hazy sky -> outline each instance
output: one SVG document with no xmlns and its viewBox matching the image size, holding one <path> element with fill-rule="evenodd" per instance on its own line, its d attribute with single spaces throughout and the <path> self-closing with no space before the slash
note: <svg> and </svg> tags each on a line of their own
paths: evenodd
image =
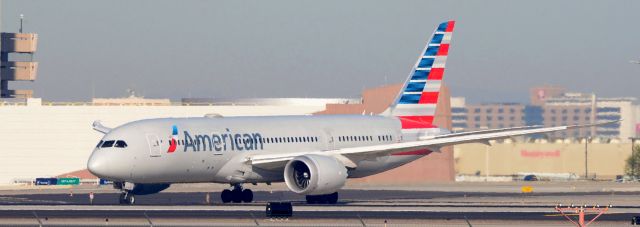
<svg viewBox="0 0 640 227">
<path fill-rule="evenodd" d="M 469 102 L 491 102 L 528 101 L 528 88 L 538 85 L 550 84 L 564 86 L 574 91 L 593 92 L 601 96 L 640 96 L 640 65 L 628 62 L 640 58 L 640 1 L 321 1 L 162 1 L 12 0 L 2 0 L 2 31 L 17 31 L 19 14 L 25 14 L 25 32 L 37 32 L 40 38 L 36 60 L 40 63 L 37 81 L 31 84 L 37 95 L 47 100 L 88 100 L 92 97 L 124 97 L 126 88 L 132 88 L 146 97 L 178 99 L 184 97 L 358 97 L 363 88 L 403 82 L 435 26 L 442 21 L 453 19 L 457 21 L 444 79 L 455 96 L 466 96 Z"/>
</svg>

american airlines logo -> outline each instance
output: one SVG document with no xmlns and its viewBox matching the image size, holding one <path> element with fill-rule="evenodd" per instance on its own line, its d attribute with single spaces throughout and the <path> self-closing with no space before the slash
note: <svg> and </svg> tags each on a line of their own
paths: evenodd
<svg viewBox="0 0 640 227">
<path fill-rule="evenodd" d="M 259 133 L 232 133 L 230 129 L 226 128 L 225 133 L 215 134 L 217 133 L 207 134 L 192 134 L 187 131 L 183 131 L 184 136 L 184 140 L 181 141 L 184 148 L 183 152 L 192 151 L 239 151 L 262 150 L 264 149 L 262 135 Z M 168 153 L 171 153 L 175 151 L 177 147 L 178 131 L 177 126 L 172 126 L 172 139 L 171 137 Z"/>
<path fill-rule="evenodd" d="M 171 145 L 169 147 L 167 153 L 172 153 L 176 150 L 177 146 L 177 141 L 176 141 L 178 134 L 178 130 L 176 125 L 173 125 L 172 128 L 172 136 L 169 144 Z"/>
</svg>

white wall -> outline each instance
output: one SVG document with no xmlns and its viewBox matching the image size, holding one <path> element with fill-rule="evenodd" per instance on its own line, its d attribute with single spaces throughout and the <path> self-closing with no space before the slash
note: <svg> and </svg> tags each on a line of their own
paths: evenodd
<svg viewBox="0 0 640 227">
<path fill-rule="evenodd" d="M 169 117 L 194 117 L 203 116 L 208 113 L 218 113 L 224 116 L 273 115 L 295 115 L 308 114 L 323 110 L 324 106 L 0 106 L 0 184 L 12 183 L 14 179 L 54 176 L 65 173 L 86 168 L 86 162 L 93 148 L 103 135 L 92 130 L 91 124 L 95 120 L 101 120 L 106 127 L 114 127 L 131 121 L 148 118 Z"/>
</svg>

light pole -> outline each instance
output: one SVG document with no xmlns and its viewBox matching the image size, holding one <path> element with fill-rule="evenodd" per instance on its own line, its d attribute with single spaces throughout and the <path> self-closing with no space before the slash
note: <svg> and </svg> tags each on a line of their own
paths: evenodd
<svg viewBox="0 0 640 227">
<path fill-rule="evenodd" d="M 588 144 L 591 138 L 592 137 L 586 137 L 585 140 L 585 179 L 588 179 Z"/>
<path fill-rule="evenodd" d="M 629 137 L 629 138 L 631 141 L 631 174 L 634 176 L 631 176 L 635 178 L 637 174 L 635 168 L 636 168 L 635 151 L 634 147 L 635 145 L 635 141 L 640 138 L 636 137 Z"/>
</svg>

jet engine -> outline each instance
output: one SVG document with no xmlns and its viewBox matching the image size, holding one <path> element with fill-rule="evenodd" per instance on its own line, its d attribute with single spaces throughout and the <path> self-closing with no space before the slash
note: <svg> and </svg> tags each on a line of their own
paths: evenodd
<svg viewBox="0 0 640 227">
<path fill-rule="evenodd" d="M 169 184 L 140 184 L 136 183 L 132 189 L 132 193 L 136 195 L 146 195 L 153 194 L 157 193 L 166 189 L 171 185 Z"/>
<path fill-rule="evenodd" d="M 307 195 L 318 195 L 334 193 L 339 189 L 343 187 L 346 182 L 347 176 L 347 170 L 342 162 L 333 157 L 329 156 L 313 154 L 298 156 L 288 162 L 286 166 L 285 165 L 284 176 L 285 182 L 289 189 L 295 193 Z"/>
</svg>

